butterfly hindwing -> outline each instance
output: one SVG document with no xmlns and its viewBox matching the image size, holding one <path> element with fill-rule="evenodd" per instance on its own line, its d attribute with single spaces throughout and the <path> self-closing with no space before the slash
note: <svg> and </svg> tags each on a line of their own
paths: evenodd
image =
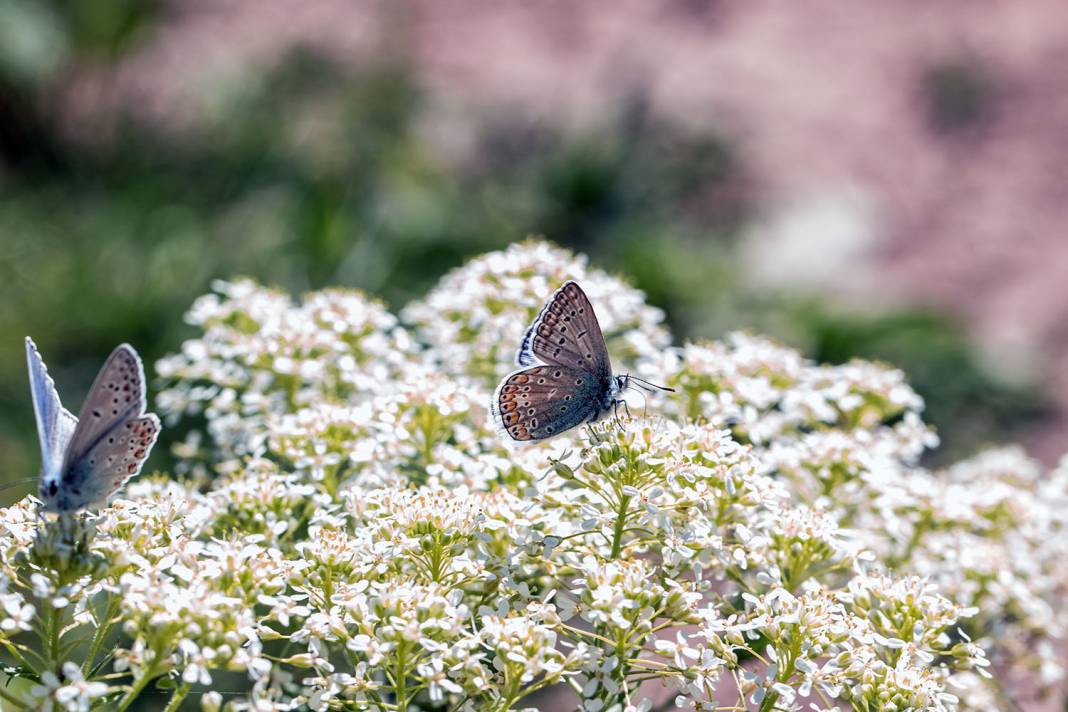
<svg viewBox="0 0 1068 712">
<path fill-rule="evenodd" d="M 100 441 L 103 435 L 113 429 L 115 425 L 141 416 L 146 409 L 144 369 L 139 357 L 130 345 L 122 344 L 113 351 L 99 372 L 87 396 L 78 418 L 78 423 L 67 449 L 63 464 L 65 472 L 90 452 Z"/>
<path fill-rule="evenodd" d="M 58 496 L 59 508 L 65 510 L 79 509 L 106 499 L 116 492 L 128 479 L 139 473 L 144 462 L 148 457 L 160 431 L 160 422 L 156 415 L 151 413 L 142 416 L 113 422 L 86 454 L 71 463 L 64 471 Z"/>
<path fill-rule="evenodd" d="M 519 365 L 532 365 L 537 359 L 545 363 L 564 366 L 594 374 L 599 377 L 611 376 L 611 364 L 606 344 L 591 303 L 577 283 L 569 281 L 557 291 L 542 310 L 526 333 L 517 357 Z"/>
<path fill-rule="evenodd" d="M 26 336 L 25 345 L 31 388 L 31 393 L 42 454 L 42 469 L 41 474 L 43 478 L 53 478 L 57 476 L 62 463 L 63 456 L 77 423 L 75 416 L 65 409 L 62 405 L 53 381 L 32 339 Z"/>
<path fill-rule="evenodd" d="M 592 374 L 560 364 L 549 364 L 518 371 L 508 376 L 499 386 L 492 401 L 492 411 L 498 426 L 515 441 L 529 441 L 547 438 L 576 426 L 594 417 L 599 413 L 603 386 Z"/>
</svg>

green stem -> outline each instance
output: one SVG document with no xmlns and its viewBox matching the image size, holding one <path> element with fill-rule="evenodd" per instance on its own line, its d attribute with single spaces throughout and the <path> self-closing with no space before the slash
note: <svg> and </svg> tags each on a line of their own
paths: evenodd
<svg viewBox="0 0 1068 712">
<path fill-rule="evenodd" d="M 796 661 L 800 654 L 800 636 L 797 636 L 797 641 L 791 648 L 788 658 L 777 676 L 777 680 L 784 682 L 788 681 L 793 674 L 796 666 Z M 773 709 L 779 697 L 778 693 L 771 692 L 769 691 L 761 702 L 760 708 L 760 712 L 768 712 Z"/>
<path fill-rule="evenodd" d="M 143 670 L 141 675 L 135 680 L 133 684 L 121 700 L 119 704 L 116 708 L 116 712 L 124 712 L 136 699 L 147 685 L 154 677 L 155 664 L 153 664 Z"/>
<path fill-rule="evenodd" d="M 19 644 L 14 646 L 20 651 L 37 661 L 37 664 L 34 664 L 25 657 L 20 655 L 20 659 L 24 661 L 26 667 L 36 672 L 41 672 L 50 669 L 50 665 L 41 654 L 23 645 Z"/>
<path fill-rule="evenodd" d="M 49 637 L 48 643 L 49 659 L 50 669 L 58 674 L 61 662 L 59 652 L 61 633 L 61 618 L 62 614 L 61 610 L 54 607 L 49 600 L 45 602 L 49 609 L 48 621 Z"/>
<path fill-rule="evenodd" d="M 419 409 L 416 419 L 421 437 L 420 449 L 422 461 L 421 464 L 424 469 L 434 462 L 433 448 L 436 442 L 436 433 L 435 422 L 437 413 L 431 411 L 428 406 L 424 406 Z"/>
<path fill-rule="evenodd" d="M 397 707 L 400 712 L 406 712 L 407 708 L 407 701 L 406 680 L 407 674 L 405 656 L 405 646 L 403 642 L 398 645 L 397 653 L 396 676 L 394 683 L 397 703 Z"/>
<path fill-rule="evenodd" d="M 509 668 L 506 664 L 504 672 L 504 682 L 501 696 L 493 708 L 493 712 L 507 712 L 518 697 L 516 689 L 517 683 L 512 681 Z"/>
<path fill-rule="evenodd" d="M 332 578 L 330 569 L 328 567 L 324 569 L 323 594 L 323 603 L 325 608 L 329 609 L 332 604 L 333 588 Z"/>
<path fill-rule="evenodd" d="M 182 683 L 173 693 L 163 712 L 175 712 L 181 704 L 188 693 L 190 689 L 189 683 Z"/>
<path fill-rule="evenodd" d="M 627 513 L 630 497 L 625 495 L 620 499 L 620 506 L 615 524 L 612 544 L 611 559 L 615 560 L 619 557 L 621 550 L 622 538 L 623 532 L 626 526 Z"/>
<path fill-rule="evenodd" d="M 82 667 L 83 675 L 88 675 L 94 661 L 99 653 L 112 626 L 112 622 L 119 610 L 118 596 L 109 596 L 108 604 L 103 619 L 98 621 L 97 629 L 92 640 Z"/>
<path fill-rule="evenodd" d="M 4 646 L 17 660 L 22 667 L 32 669 L 32 667 L 24 656 L 19 651 L 16 646 L 6 639 L 0 640 L 0 641 Z"/>
<path fill-rule="evenodd" d="M 19 710 L 25 709 L 29 706 L 28 703 L 21 701 L 5 691 L 4 689 L 0 688 L 0 699 Z M 5 681 L 5 686 L 10 679 L 10 678 Z"/>
<path fill-rule="evenodd" d="M 778 693 L 770 692 L 765 695 L 762 701 L 758 712 L 769 712 L 774 709 L 774 706 L 778 698 Z"/>
<path fill-rule="evenodd" d="M 441 540 L 441 535 L 439 531 L 435 531 L 433 538 L 433 543 L 430 556 L 431 567 L 430 574 L 431 580 L 436 583 L 440 583 L 443 575 L 443 554 Z"/>
</svg>

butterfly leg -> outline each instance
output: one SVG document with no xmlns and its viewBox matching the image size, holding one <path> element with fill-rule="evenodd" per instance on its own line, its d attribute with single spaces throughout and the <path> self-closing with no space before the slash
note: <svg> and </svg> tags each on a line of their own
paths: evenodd
<svg viewBox="0 0 1068 712">
<path fill-rule="evenodd" d="M 621 429 L 624 427 L 619 415 L 619 409 L 621 404 L 628 419 L 629 420 L 633 419 L 628 405 L 625 400 L 621 399 L 615 400 L 613 405 L 614 415 L 617 424 Z"/>
</svg>

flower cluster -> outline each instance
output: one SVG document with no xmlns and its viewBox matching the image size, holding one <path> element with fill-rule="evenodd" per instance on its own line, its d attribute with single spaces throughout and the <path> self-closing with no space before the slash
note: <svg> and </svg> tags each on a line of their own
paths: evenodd
<svg viewBox="0 0 1068 712">
<path fill-rule="evenodd" d="M 1068 583 L 1068 464 L 1047 474 L 1017 451 L 995 451 L 940 472 L 923 468 L 918 457 L 937 441 L 920 417 L 923 404 L 898 371 L 874 363 L 821 366 L 769 341 L 744 334 L 670 350 L 660 315 L 637 292 L 552 245 L 530 242 L 474 260 L 396 318 L 375 301 L 343 289 L 311 293 L 299 302 L 245 280 L 222 284 L 194 305 L 189 320 L 204 332 L 157 366 L 167 386 L 156 401 L 172 420 L 191 420 L 194 435 L 174 448 L 183 478 L 142 477 L 99 514 L 38 518 L 32 498 L 0 512 L 0 647 L 7 655 L 0 697 L 14 708 L 125 709 L 147 695 L 164 695 L 168 711 L 197 695 L 205 710 L 507 710 L 525 707 L 634 711 L 665 705 L 706 710 L 882 709 L 983 710 L 1007 708 L 1013 691 L 1002 682 L 1030 673 L 1050 682 L 1061 674 L 1052 651 L 1067 622 L 1061 601 Z M 654 400 L 639 418 L 626 413 L 520 450 L 505 446 L 486 410 L 497 377 L 511 369 L 513 350 L 544 299 L 567 277 L 581 281 L 597 310 L 614 356 L 677 392 Z"/>
<path fill-rule="evenodd" d="M 264 440 L 265 422 L 269 416 L 286 414 L 326 397 L 338 401 L 376 390 L 378 385 L 394 377 L 412 353 L 411 339 L 382 305 L 353 290 L 331 289 L 310 294 L 297 305 L 286 295 L 243 278 L 232 282 L 215 282 L 215 293 L 199 298 L 186 317 L 189 323 L 203 330 L 203 336 L 184 343 L 181 351 L 157 363 L 158 374 L 172 385 L 159 393 L 157 402 L 161 410 L 171 414 L 171 422 L 180 415 L 205 415 L 212 442 L 225 455 L 240 455 L 256 452 Z"/>
<path fill-rule="evenodd" d="M 937 445 L 937 438 L 920 420 L 924 401 L 909 387 L 902 372 L 873 362 L 855 361 L 839 366 L 816 365 L 805 360 L 798 352 L 761 337 L 732 332 L 722 342 L 687 345 L 679 349 L 665 350 L 657 359 L 643 362 L 643 371 L 650 377 L 664 379 L 679 392 L 670 410 L 678 416 L 707 421 L 729 429 L 734 437 L 761 447 L 791 441 L 813 431 L 849 434 L 887 439 L 893 455 L 914 462 L 925 449 Z"/>
<path fill-rule="evenodd" d="M 588 268 L 585 257 L 578 257 L 545 242 L 529 241 L 474 260 L 464 267 L 449 274 L 423 299 L 408 306 L 402 313 L 404 320 L 412 324 L 418 338 L 432 347 L 430 355 L 435 363 L 448 369 L 452 375 L 464 374 L 481 380 L 483 385 L 492 389 L 497 379 L 515 368 L 515 352 L 527 328 L 552 292 L 568 280 L 577 280 L 595 305 L 602 330 L 614 354 L 625 361 L 648 357 L 661 352 L 671 341 L 662 324 L 664 313 L 645 304 L 643 294 L 600 270 Z"/>
</svg>

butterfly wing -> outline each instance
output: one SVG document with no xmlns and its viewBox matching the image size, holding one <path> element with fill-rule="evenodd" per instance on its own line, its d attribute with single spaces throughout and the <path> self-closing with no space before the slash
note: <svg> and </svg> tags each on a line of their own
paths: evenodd
<svg viewBox="0 0 1068 712">
<path fill-rule="evenodd" d="M 158 418 L 153 414 L 145 415 L 145 380 L 142 362 L 131 346 L 124 344 L 116 348 L 102 367 L 85 401 L 64 458 L 56 501 L 59 509 L 76 509 L 104 499 L 118 489 L 125 480 L 137 473 L 151 449 L 160 430 Z"/>
<path fill-rule="evenodd" d="M 78 423 L 69 445 L 64 462 L 64 469 L 83 457 L 99 442 L 102 435 L 112 429 L 115 424 L 140 416 L 146 408 L 143 366 L 139 357 L 130 345 L 122 344 L 114 350 L 100 370 L 87 396 L 78 418 Z"/>
<path fill-rule="evenodd" d="M 514 372 L 502 381 L 494 395 L 491 410 L 498 427 L 516 441 L 540 440 L 561 433 L 595 417 L 599 412 L 602 398 L 601 383 L 590 373 L 563 365 L 552 363 Z"/>
<path fill-rule="evenodd" d="M 517 356 L 518 365 L 533 365 L 537 359 L 547 364 L 564 366 L 594 375 L 599 378 L 611 376 L 611 364 L 606 344 L 591 303 L 577 283 L 569 281 L 560 288 L 547 303 L 526 333 Z"/>
<path fill-rule="evenodd" d="M 27 363 L 31 388 L 31 393 L 42 454 L 42 478 L 56 478 L 65 452 L 77 423 L 77 418 L 63 407 L 52 379 L 48 374 L 47 369 L 31 337 L 26 337 L 25 342 Z"/>
<path fill-rule="evenodd" d="M 128 479 L 139 473 L 144 462 L 148 457 L 160 431 L 160 422 L 156 414 L 149 414 L 115 422 L 83 457 L 76 460 L 65 470 L 55 499 L 59 510 L 77 510 L 105 500 L 121 488 Z"/>
</svg>

